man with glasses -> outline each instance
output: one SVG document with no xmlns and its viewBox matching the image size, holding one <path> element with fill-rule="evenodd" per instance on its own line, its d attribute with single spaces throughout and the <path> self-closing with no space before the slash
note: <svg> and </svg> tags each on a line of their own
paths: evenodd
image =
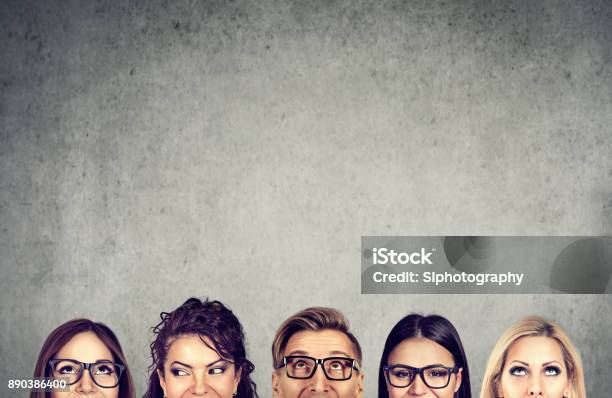
<svg viewBox="0 0 612 398">
<path fill-rule="evenodd" d="M 280 327 L 276 333 L 272 348 L 273 365 L 272 384 L 274 398 L 309 398 L 318 397 L 341 398 L 358 398 L 362 396 L 364 375 L 361 371 L 362 352 L 356 337 L 349 331 L 349 323 L 341 312 L 331 308 L 313 307 L 301 311 L 288 318 Z"/>
</svg>

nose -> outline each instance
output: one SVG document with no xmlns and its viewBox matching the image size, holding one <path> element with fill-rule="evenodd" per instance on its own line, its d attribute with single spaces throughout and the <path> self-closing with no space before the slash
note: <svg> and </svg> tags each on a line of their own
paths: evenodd
<svg viewBox="0 0 612 398">
<path fill-rule="evenodd" d="M 76 388 L 77 392 L 83 393 L 85 394 L 89 394 L 95 391 L 96 391 L 96 386 L 92 379 L 90 374 L 89 373 L 86 369 L 83 369 L 83 373 L 82 376 L 78 382 Z"/>
<path fill-rule="evenodd" d="M 427 393 L 428 389 L 427 385 L 424 382 L 420 376 L 421 375 L 416 375 L 413 381 L 410 385 L 409 388 L 409 392 L 413 395 L 419 396 Z"/>
<path fill-rule="evenodd" d="M 311 392 L 318 393 L 328 392 L 329 388 L 327 380 L 322 370 L 317 368 L 314 375 L 312 376 L 311 381 L 309 388 Z"/>
<path fill-rule="evenodd" d="M 530 383 L 530 385 L 528 391 L 528 395 L 531 397 L 537 397 L 542 396 L 542 392 L 540 376 L 535 375 L 531 378 Z"/>
<path fill-rule="evenodd" d="M 206 376 L 201 374 L 195 374 L 191 390 L 193 395 L 204 395 L 208 393 L 209 388 L 207 383 Z"/>
</svg>

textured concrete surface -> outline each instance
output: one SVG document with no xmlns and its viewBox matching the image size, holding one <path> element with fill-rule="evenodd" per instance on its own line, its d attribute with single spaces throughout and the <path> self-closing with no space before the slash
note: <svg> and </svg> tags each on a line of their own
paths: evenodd
<svg viewBox="0 0 612 398">
<path fill-rule="evenodd" d="M 5 390 L 7 378 L 30 377 L 40 345 L 51 329 L 71 317 L 84 316 L 111 324 L 125 347 L 141 393 L 145 383 L 150 331 L 162 310 L 170 310 L 191 295 L 216 297 L 232 307 L 244 324 L 262 398 L 270 396 L 270 345 L 274 329 L 290 313 L 316 303 L 345 309 L 365 347 L 366 397 L 376 396 L 376 368 L 384 339 L 394 322 L 409 311 L 434 312 L 449 316 L 463 336 L 471 365 L 474 392 L 478 391 L 486 357 L 499 333 L 521 314 L 536 313 L 556 319 L 566 328 L 584 355 L 589 397 L 609 397 L 612 360 L 612 300 L 610 296 L 363 296 L 359 295 L 360 235 L 586 235 L 612 232 L 612 4 L 606 1 L 403 2 L 283 1 L 140 2 L 2 1 L 0 8 L 0 344 L 2 397 L 19 395 Z"/>
</svg>

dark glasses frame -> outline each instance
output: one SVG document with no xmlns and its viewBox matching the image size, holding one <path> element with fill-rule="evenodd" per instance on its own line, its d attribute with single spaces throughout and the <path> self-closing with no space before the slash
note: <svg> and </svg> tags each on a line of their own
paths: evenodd
<svg viewBox="0 0 612 398">
<path fill-rule="evenodd" d="M 119 385 L 122 376 L 125 369 L 124 365 L 119 364 L 109 361 L 99 361 L 92 363 L 84 363 L 73 359 L 67 358 L 58 358 L 56 359 L 52 359 L 48 361 L 48 365 L 50 369 L 53 376 L 55 377 L 55 373 L 54 369 L 56 364 L 63 361 L 67 361 L 80 366 L 81 370 L 76 380 L 71 383 L 67 382 L 66 385 L 72 385 L 77 383 L 82 377 L 86 369 L 88 371 L 91 379 L 96 385 L 102 388 L 113 388 Z M 111 386 L 101 385 L 96 381 L 96 379 L 92 373 L 92 367 L 101 364 L 111 365 L 117 368 L 117 383 Z"/>
<path fill-rule="evenodd" d="M 353 369 L 358 372 L 360 371 L 359 363 L 356 359 L 345 357 L 330 357 L 319 359 L 308 356 L 295 355 L 293 356 L 283 356 L 283 362 L 279 365 L 278 365 L 277 369 L 286 368 L 286 373 L 287 377 L 294 379 L 310 379 L 316 372 L 318 365 L 321 365 L 321 368 L 325 376 L 328 380 L 339 381 L 343 381 L 351 379 L 353 373 Z M 348 376 L 344 378 L 340 378 L 332 377 L 328 375 L 325 369 L 324 363 L 332 360 L 347 360 L 351 362 L 350 372 Z M 293 376 L 289 374 L 289 370 L 287 364 L 289 359 L 305 359 L 313 361 L 315 364 L 311 372 L 308 376 L 300 377 Z"/>
<path fill-rule="evenodd" d="M 417 375 L 419 375 L 426 386 L 432 389 L 439 389 L 446 388 L 450 382 L 452 374 L 458 373 L 460 367 L 456 366 L 452 367 L 449 367 L 437 364 L 431 365 L 426 366 L 422 368 L 417 368 L 402 364 L 397 364 L 393 365 L 382 366 L 387 380 L 391 386 L 398 388 L 405 388 L 410 386 L 415 380 Z M 442 386 L 432 386 L 427 382 L 425 377 L 424 372 L 430 369 L 439 369 L 441 368 L 449 371 L 446 383 Z M 403 385 L 394 385 L 388 372 L 394 369 L 399 369 L 411 370 L 413 375 L 410 379 L 407 384 Z"/>
</svg>

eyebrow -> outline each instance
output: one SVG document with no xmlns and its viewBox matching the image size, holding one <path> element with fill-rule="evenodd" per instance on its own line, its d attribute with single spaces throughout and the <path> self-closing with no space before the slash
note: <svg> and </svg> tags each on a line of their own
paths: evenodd
<svg viewBox="0 0 612 398">
<path fill-rule="evenodd" d="M 331 351 L 330 354 L 335 355 L 342 355 L 348 357 L 346 358 L 351 357 L 349 354 L 343 351 L 339 350 L 333 350 L 335 351 Z"/>
<path fill-rule="evenodd" d="M 104 358 L 106 359 L 97 359 L 93 362 L 91 363 L 115 363 L 113 362 L 115 361 Z M 76 362 L 86 363 L 73 358 L 52 358 L 60 361 L 64 361 L 66 360 Z"/>
<path fill-rule="evenodd" d="M 308 352 L 301 350 L 293 350 L 286 356 L 299 355 L 308 355 Z"/>
<path fill-rule="evenodd" d="M 543 365 L 541 366 L 547 366 L 552 364 L 556 364 L 561 365 L 558 361 L 554 360 L 541 364 Z"/>
<path fill-rule="evenodd" d="M 523 361 L 517 360 L 513 360 L 511 363 L 517 362 L 522 364 L 528 367 L 530 366 L 529 363 Z"/>
<path fill-rule="evenodd" d="M 209 367 L 220 362 L 228 362 L 229 364 L 229 361 L 223 358 L 219 358 L 219 359 L 212 362 L 206 365 L 206 367 Z"/>
<path fill-rule="evenodd" d="M 178 361 L 173 361 L 171 364 L 171 366 L 175 364 L 176 364 L 192 369 L 193 367 L 194 366 Z M 209 367 L 220 362 L 229 362 L 225 359 L 221 358 L 205 365 L 205 367 Z"/>
<path fill-rule="evenodd" d="M 190 369 L 194 368 L 192 366 L 185 363 L 183 363 L 179 361 L 174 361 L 171 363 L 171 367 L 172 366 L 176 364 L 186 367 Z"/>
<path fill-rule="evenodd" d="M 457 365 L 450 366 L 440 363 L 432 363 L 434 364 L 429 364 L 422 367 L 436 367 L 438 366 L 441 367 L 447 367 L 452 368 Z M 388 364 L 388 366 L 400 366 L 414 368 L 417 368 L 410 365 L 403 363 L 397 363 L 393 364 Z"/>
<path fill-rule="evenodd" d="M 309 353 L 305 351 L 301 350 L 293 350 L 286 356 L 301 355 L 305 355 L 305 356 L 309 355 Z M 341 355 L 350 358 L 351 356 L 345 352 L 340 350 L 335 350 L 328 353 L 332 356 L 337 355 Z"/>
</svg>

